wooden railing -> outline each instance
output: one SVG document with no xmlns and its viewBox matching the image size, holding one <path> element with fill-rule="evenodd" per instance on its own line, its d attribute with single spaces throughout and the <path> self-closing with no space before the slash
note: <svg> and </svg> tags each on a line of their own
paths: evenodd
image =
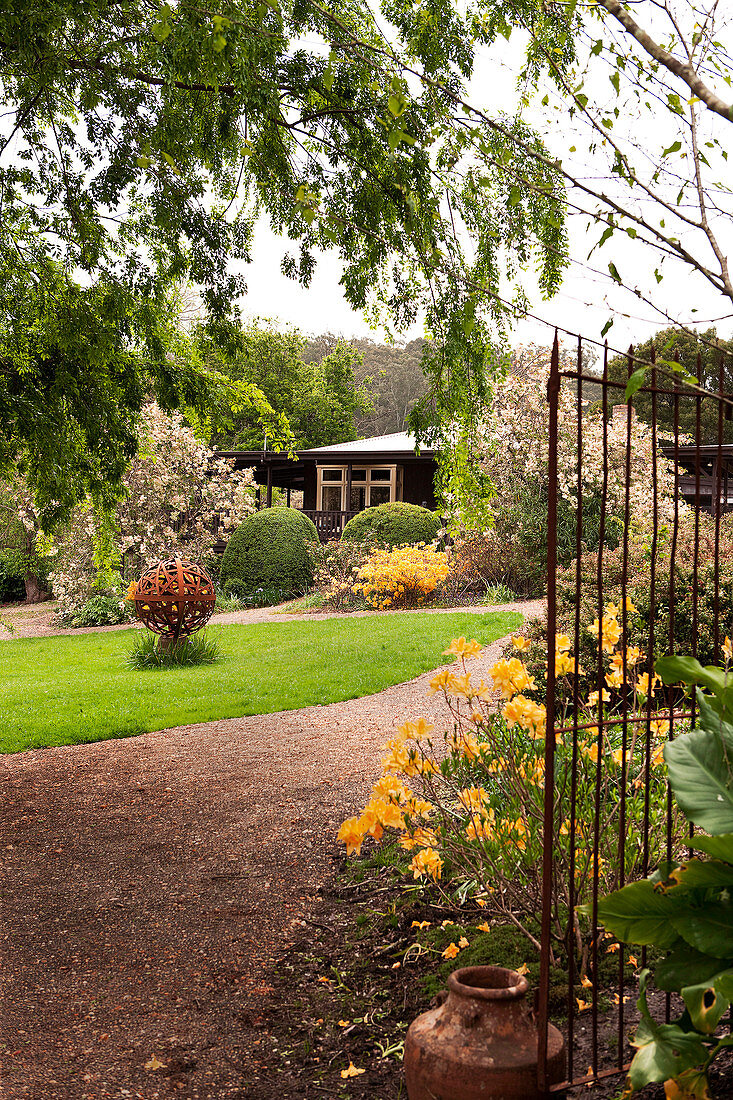
<svg viewBox="0 0 733 1100">
<path fill-rule="evenodd" d="M 331 511 L 304 509 L 303 513 L 311 519 L 316 527 L 321 542 L 325 542 L 339 538 L 347 522 L 358 513 L 354 511 Z"/>
</svg>

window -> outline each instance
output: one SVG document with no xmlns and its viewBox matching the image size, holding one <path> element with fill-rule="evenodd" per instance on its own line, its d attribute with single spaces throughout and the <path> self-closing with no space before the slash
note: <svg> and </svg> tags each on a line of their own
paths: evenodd
<svg viewBox="0 0 733 1100">
<path fill-rule="evenodd" d="M 402 469 L 395 466 L 365 467 L 352 468 L 350 493 L 348 489 L 349 483 L 348 467 L 319 467 L 317 471 L 317 507 L 323 511 L 360 511 L 369 506 L 375 506 L 402 498 Z"/>
<path fill-rule="evenodd" d="M 383 504 L 390 502 L 390 496 L 391 490 L 389 485 L 375 485 L 370 487 L 370 506 L 374 507 Z"/>
</svg>

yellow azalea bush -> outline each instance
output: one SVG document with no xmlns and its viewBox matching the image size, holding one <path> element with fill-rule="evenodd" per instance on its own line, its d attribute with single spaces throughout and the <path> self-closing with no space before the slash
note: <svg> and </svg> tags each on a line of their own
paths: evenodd
<svg viewBox="0 0 733 1100">
<path fill-rule="evenodd" d="M 457 657 L 456 663 L 435 673 L 429 693 L 443 695 L 451 716 L 450 728 L 440 733 L 424 717 L 399 726 L 384 750 L 382 773 L 362 813 L 344 822 L 338 835 L 349 853 L 359 853 L 367 835 L 379 841 L 388 830 L 411 855 L 410 872 L 415 880 L 433 883 L 452 898 L 489 894 L 495 913 L 518 927 L 537 947 L 537 916 L 541 909 L 546 711 L 535 680 L 524 659 L 532 644 L 525 636 L 513 638 L 513 654 L 495 662 L 484 679 L 468 665 L 483 652 L 479 642 L 456 638 L 446 652 Z M 649 772 L 648 851 L 663 851 L 666 832 L 666 780 L 661 748 L 669 733 L 666 719 L 629 724 L 625 743 L 618 723 L 597 731 L 599 708 L 608 716 L 612 688 L 600 700 L 589 693 L 582 701 L 575 744 L 572 730 L 559 736 L 556 744 L 553 935 L 558 945 L 574 942 L 583 974 L 587 966 L 589 941 L 572 909 L 591 897 L 596 859 L 601 892 L 643 873 L 644 777 Z M 566 634 L 557 635 L 554 657 L 560 686 L 559 728 L 574 696 L 574 678 L 582 674 Z M 656 683 L 642 669 L 642 652 L 627 652 L 626 672 L 635 701 L 631 717 L 638 717 Z M 598 631 L 610 681 L 620 675 L 613 622 L 618 620 L 618 608 L 608 608 Z M 623 872 L 619 863 L 619 819 L 625 790 Z M 601 796 L 596 845 L 595 799 L 597 786 Z M 570 806 L 571 787 L 575 808 L 573 825 Z"/>
<path fill-rule="evenodd" d="M 449 574 L 448 554 L 422 544 L 397 547 L 393 549 L 374 549 L 357 573 L 357 583 L 352 586 L 352 591 L 364 597 L 373 608 L 383 610 L 395 607 L 420 605 L 433 595 Z"/>
</svg>

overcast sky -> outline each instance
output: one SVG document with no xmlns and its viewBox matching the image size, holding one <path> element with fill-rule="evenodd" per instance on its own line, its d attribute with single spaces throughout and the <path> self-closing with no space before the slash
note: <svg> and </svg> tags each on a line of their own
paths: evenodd
<svg viewBox="0 0 733 1100">
<path fill-rule="evenodd" d="M 720 335 L 733 336 L 732 320 L 716 320 L 730 311 L 705 280 L 680 266 L 675 272 L 667 265 L 664 281 L 657 289 L 652 276 L 659 257 L 638 242 L 617 234 L 602 252 L 595 252 L 590 264 L 605 272 L 609 258 L 613 259 L 630 289 L 620 288 L 608 278 L 588 270 L 587 255 L 599 232 L 589 232 L 588 219 L 575 216 L 568 221 L 572 262 L 567 271 L 561 291 L 549 302 L 542 301 L 529 271 L 523 281 L 531 299 L 533 312 L 548 322 L 598 340 L 603 327 L 612 315 L 615 322 L 607 338 L 613 346 L 622 348 L 644 340 L 669 323 L 632 292 L 636 285 L 686 325 L 717 323 Z M 282 325 L 293 324 L 310 335 L 328 331 L 348 337 L 367 336 L 380 341 L 385 333 L 371 329 L 362 315 L 349 308 L 339 284 L 342 269 L 335 254 L 322 255 L 308 290 L 282 275 L 279 265 L 289 243 L 275 236 L 263 218 L 257 227 L 252 253 L 254 262 L 242 269 L 248 284 L 248 294 L 241 304 L 246 317 L 267 317 Z M 502 41 L 502 49 L 481 47 L 468 99 L 492 111 L 513 111 L 522 45 L 518 35 L 513 35 L 509 47 Z M 573 133 L 564 106 L 558 99 L 557 126 L 547 128 L 547 112 L 524 116 L 535 125 L 542 119 L 545 141 L 553 154 L 568 160 L 567 148 L 578 139 L 579 130 Z M 647 138 L 649 150 L 664 148 L 665 129 L 673 120 L 662 107 L 650 124 L 649 117 L 636 124 L 636 138 L 643 147 Z M 517 323 L 512 343 L 549 343 L 552 328 L 530 321 Z M 590 175 L 607 171 L 605 160 L 602 167 L 587 160 L 580 166 Z M 408 340 L 423 334 L 420 323 L 398 336 Z M 596 89 L 602 97 L 607 74 L 601 71 L 603 83 Z M 539 93 L 549 90 L 552 103 L 553 89 L 547 83 Z"/>
</svg>

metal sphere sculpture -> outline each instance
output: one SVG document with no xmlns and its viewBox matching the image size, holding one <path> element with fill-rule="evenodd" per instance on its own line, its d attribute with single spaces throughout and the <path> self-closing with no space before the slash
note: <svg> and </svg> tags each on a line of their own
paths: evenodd
<svg viewBox="0 0 733 1100">
<path fill-rule="evenodd" d="M 187 560 L 176 558 L 159 562 L 144 573 L 137 583 L 132 594 L 137 616 L 149 629 L 161 636 L 160 645 L 165 648 L 187 638 L 205 625 L 213 613 L 216 596 L 213 582 L 202 566 Z"/>
</svg>

